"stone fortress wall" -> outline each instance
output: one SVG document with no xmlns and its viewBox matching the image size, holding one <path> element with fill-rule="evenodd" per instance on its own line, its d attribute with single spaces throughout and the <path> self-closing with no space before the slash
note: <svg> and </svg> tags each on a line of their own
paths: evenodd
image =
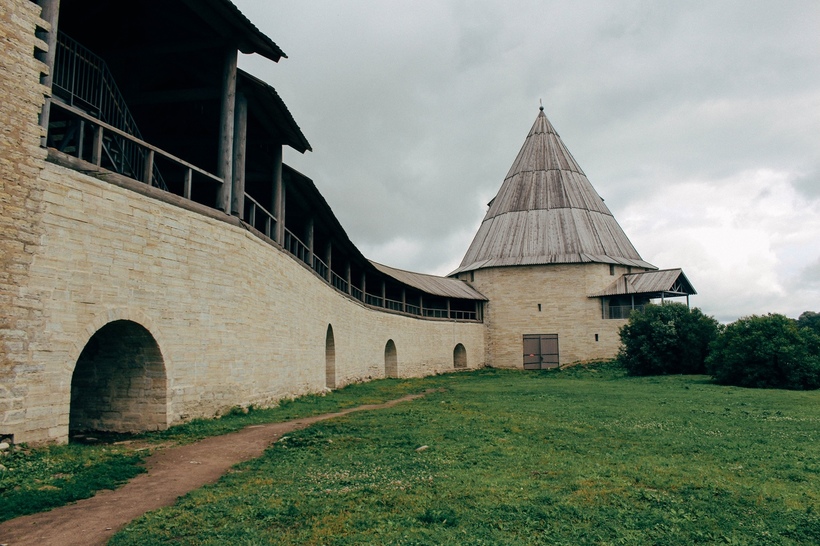
<svg viewBox="0 0 820 546">
<path fill-rule="evenodd" d="M 0 247 L 2 263 L 0 282 L 0 436 L 19 442 L 67 441 L 70 420 L 78 425 L 128 430 L 159 428 L 199 416 L 211 416 L 235 405 L 272 404 L 280 399 L 383 376 L 417 376 L 484 364 L 485 324 L 423 319 L 372 310 L 331 287 L 305 266 L 226 215 L 200 213 L 45 160 L 38 117 L 45 90 L 38 80 L 44 67 L 33 55 L 35 48 L 44 46 L 34 36 L 41 8 L 27 0 L 7 0 L 0 7 L 0 37 L 4 50 L 0 67 Z"/>
</svg>

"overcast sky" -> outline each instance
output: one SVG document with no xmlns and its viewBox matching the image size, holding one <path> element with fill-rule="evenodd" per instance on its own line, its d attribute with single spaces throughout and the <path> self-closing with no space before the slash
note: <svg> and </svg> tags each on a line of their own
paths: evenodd
<svg viewBox="0 0 820 546">
<path fill-rule="evenodd" d="M 277 64 L 255 56 L 244 57 L 239 65 L 276 87 L 314 149 L 303 156 L 288 148 L 284 161 L 314 180 L 355 244 L 371 259 L 399 268 L 445 275 L 458 266 L 538 113 L 539 99 L 559 134 L 644 259 L 661 268 L 682 267 L 698 292 L 691 302 L 723 322 L 745 315 L 779 312 L 796 318 L 804 310 L 820 311 L 820 7 L 818 0 L 662 2 L 658 1 L 294 0 L 234 0 L 241 10 L 289 55 Z"/>
</svg>

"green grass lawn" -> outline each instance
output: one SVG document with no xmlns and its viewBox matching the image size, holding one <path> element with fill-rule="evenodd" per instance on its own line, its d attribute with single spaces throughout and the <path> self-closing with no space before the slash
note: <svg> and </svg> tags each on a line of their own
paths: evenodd
<svg viewBox="0 0 820 546">
<path fill-rule="evenodd" d="M 364 404 L 379 403 L 407 394 L 423 391 L 435 378 L 426 380 L 416 379 L 400 380 L 392 379 L 350 385 L 327 396 L 317 395 L 304 396 L 294 400 L 282 400 L 277 407 L 266 409 L 235 410 L 218 419 L 198 419 L 163 431 L 138 435 L 99 435 L 100 444 L 74 444 L 30 449 L 24 445 L 0 454 L 0 522 L 23 515 L 40 512 L 91 496 L 98 490 L 115 488 L 143 471 L 141 463 L 155 446 L 187 443 L 210 436 L 229 433 L 253 424 L 277 422 L 335 411 Z"/>
<path fill-rule="evenodd" d="M 384 399 L 432 386 L 447 389 L 390 409 L 353 414 L 300 431 L 272 446 L 262 458 L 239 466 L 217 483 L 182 497 L 176 506 L 146 514 L 111 539 L 114 545 L 176 544 L 207 545 L 316 544 L 820 544 L 820 393 L 718 387 L 702 376 L 628 378 L 612 367 L 541 373 L 487 370 L 409 381 L 378 382 L 355 388 L 378 389 Z M 315 403 L 330 404 L 349 395 L 343 390 Z"/>
</svg>

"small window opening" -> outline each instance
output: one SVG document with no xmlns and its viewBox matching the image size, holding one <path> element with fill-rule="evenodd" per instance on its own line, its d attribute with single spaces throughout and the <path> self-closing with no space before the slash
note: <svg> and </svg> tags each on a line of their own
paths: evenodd
<svg viewBox="0 0 820 546">
<path fill-rule="evenodd" d="M 599 340 L 599 334 L 596 333 L 595 336 L 595 341 L 598 342 Z"/>
<path fill-rule="evenodd" d="M 474 272 L 472 271 L 470 271 L 470 282 L 474 282 Z"/>
<path fill-rule="evenodd" d="M 538 311 L 541 312 L 542 310 L 542 304 L 539 303 L 537 306 L 538 307 Z"/>
<path fill-rule="evenodd" d="M 609 267 L 609 274 L 612 276 L 616 275 L 615 274 L 615 266 L 614 264 L 610 264 Z"/>
</svg>

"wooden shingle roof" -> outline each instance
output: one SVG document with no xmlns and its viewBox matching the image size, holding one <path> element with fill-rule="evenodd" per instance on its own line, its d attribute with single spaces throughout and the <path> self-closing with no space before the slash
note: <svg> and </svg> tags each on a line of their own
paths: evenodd
<svg viewBox="0 0 820 546">
<path fill-rule="evenodd" d="M 628 274 L 624 274 L 602 291 L 588 297 L 595 297 L 644 294 L 653 297 L 661 297 L 661 295 L 675 296 L 692 295 L 697 293 L 681 269 L 677 268 Z"/>
<path fill-rule="evenodd" d="M 413 272 L 390 267 L 370 260 L 370 262 L 376 269 L 400 282 L 429 294 L 445 297 L 483 301 L 487 301 L 486 297 L 463 281 L 455 279 Z"/>
<path fill-rule="evenodd" d="M 542 264 L 598 262 L 657 269 L 643 260 L 568 150 L 547 118 L 542 108 L 495 198 L 490 202 L 488 211 L 459 268 L 451 274 L 489 267 Z"/>
</svg>

